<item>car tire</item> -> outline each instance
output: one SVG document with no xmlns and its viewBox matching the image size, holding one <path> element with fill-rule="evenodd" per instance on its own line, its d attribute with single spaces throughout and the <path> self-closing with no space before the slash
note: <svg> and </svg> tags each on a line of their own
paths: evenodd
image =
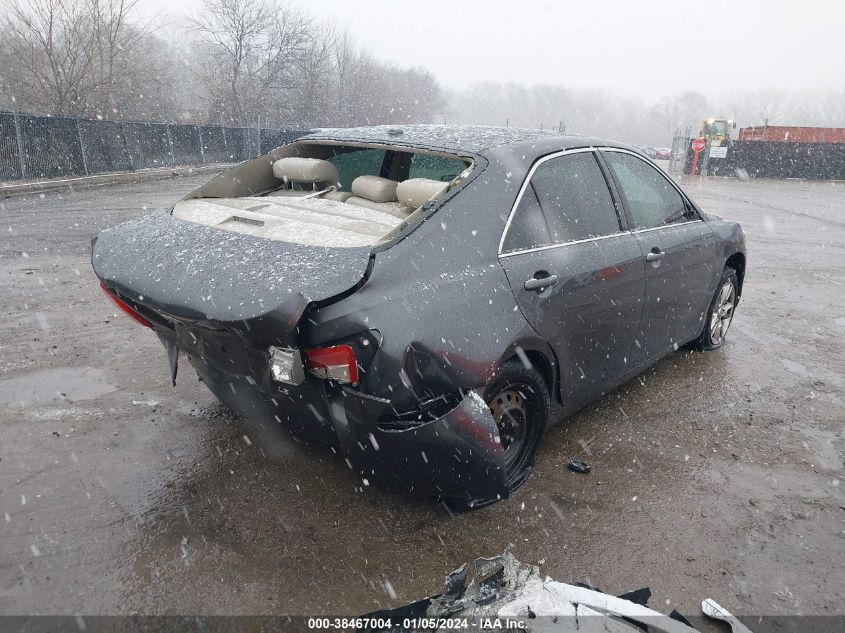
<svg viewBox="0 0 845 633">
<path fill-rule="evenodd" d="M 717 288 L 707 312 L 703 329 L 699 337 L 689 344 L 691 348 L 700 351 L 708 351 L 718 349 L 724 344 L 727 332 L 733 318 L 739 295 L 738 291 L 739 287 L 736 272 L 733 268 L 726 267 L 723 271 Z"/>
<path fill-rule="evenodd" d="M 533 468 L 540 442 L 547 426 L 550 412 L 550 393 L 543 377 L 534 367 L 527 367 L 520 360 L 514 359 L 503 364 L 492 382 L 486 388 L 484 398 L 491 410 L 498 428 L 505 455 L 507 485 L 510 493 L 516 491 L 528 478 Z"/>
<path fill-rule="evenodd" d="M 528 478 L 532 471 L 539 445 L 548 423 L 551 403 L 548 388 L 542 375 L 535 369 L 526 367 L 521 361 L 514 359 L 503 364 L 492 381 L 485 390 L 484 399 L 490 407 L 500 432 L 500 439 L 504 442 L 501 421 L 514 422 L 506 415 L 511 412 L 512 418 L 517 418 L 514 414 L 514 406 L 531 412 L 526 418 L 524 441 L 516 453 L 506 457 L 506 482 L 509 494 L 515 492 Z M 449 511 L 464 512 L 484 507 L 499 500 L 498 498 L 485 499 L 441 498 Z M 511 394 L 511 401 L 506 397 Z"/>
</svg>

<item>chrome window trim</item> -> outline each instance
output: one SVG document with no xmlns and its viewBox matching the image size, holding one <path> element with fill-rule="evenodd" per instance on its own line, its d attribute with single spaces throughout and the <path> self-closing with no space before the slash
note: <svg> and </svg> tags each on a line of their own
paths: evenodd
<svg viewBox="0 0 845 633">
<path fill-rule="evenodd" d="M 703 221 L 703 219 L 698 211 L 685 193 L 659 166 L 646 156 L 636 152 L 622 148 L 606 146 L 601 146 L 596 148 L 599 152 L 612 152 L 628 154 L 634 156 L 654 169 L 661 175 L 671 184 L 694 213 L 698 216 L 698 220 L 694 220 L 689 222 L 699 221 Z M 648 229 L 633 230 L 636 232 L 650 230 L 657 228 L 665 228 L 673 225 L 666 225 L 659 227 L 651 227 Z"/>
<path fill-rule="evenodd" d="M 644 229 L 621 231 L 618 233 L 602 236 L 598 236 L 584 239 L 525 249 L 499 254 L 498 258 L 506 258 L 511 256 L 532 253 L 562 247 L 578 244 L 597 241 L 624 236 L 632 236 L 637 234 L 659 230 L 671 229 L 677 227 L 704 222 L 700 219 L 680 223 L 676 223 Z"/>
<path fill-rule="evenodd" d="M 502 249 L 516 211 L 520 203 L 524 193 L 534 174 L 539 167 L 544 163 L 555 158 L 567 155 L 588 152 L 593 152 L 597 149 L 592 146 L 587 147 L 556 151 L 541 157 L 534 163 L 525 178 L 521 186 L 516 199 L 510 211 L 498 245 L 497 254 L 498 257 L 503 256 Z M 538 249 L 552 248 L 566 243 L 556 243 L 540 247 L 536 247 Z M 528 249 L 525 251 L 512 251 L 508 254 L 522 252 L 532 251 L 537 249 Z"/>
<path fill-rule="evenodd" d="M 512 251 L 503 254 L 502 248 L 516 211 L 521 201 L 522 197 L 536 170 L 546 161 L 565 155 L 588 152 L 603 151 L 623 153 L 632 155 L 647 163 L 663 175 L 663 170 L 646 157 L 628 149 L 607 146 L 589 147 L 557 151 L 539 158 L 532 166 L 522 184 L 514 204 L 510 212 L 504 229 L 500 239 L 497 257 L 502 258 L 548 250 L 561 247 L 619 237 L 625 235 L 635 235 L 641 233 L 674 228 L 705 221 L 700 216 L 694 220 L 641 229 L 631 229 L 612 234 L 565 242 L 560 242 L 542 246 Z M 698 215 L 697 211 L 680 188 L 669 177 L 663 176 Z"/>
<path fill-rule="evenodd" d="M 668 224 L 660 226 L 647 228 L 643 229 L 636 229 L 629 232 L 635 234 L 649 232 L 658 230 L 662 230 L 703 222 L 703 219 L 697 219 L 684 222 Z"/>
<path fill-rule="evenodd" d="M 632 234 L 628 231 L 620 231 L 620 232 L 608 235 L 592 237 L 579 240 L 558 243 L 537 247 L 512 251 L 505 253 L 500 253 L 498 257 L 503 258 L 553 249 L 572 245 L 598 241 L 612 238 L 616 238 Z"/>
</svg>

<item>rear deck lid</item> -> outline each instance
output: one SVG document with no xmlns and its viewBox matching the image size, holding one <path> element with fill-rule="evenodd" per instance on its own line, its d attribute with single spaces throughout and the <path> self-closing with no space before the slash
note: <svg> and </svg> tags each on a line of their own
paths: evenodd
<svg viewBox="0 0 845 633">
<path fill-rule="evenodd" d="M 365 277 L 370 257 L 370 247 L 325 247 L 271 240 L 177 219 L 165 211 L 159 211 L 101 232 L 93 245 L 92 264 L 98 277 L 134 302 L 167 318 L 196 323 L 231 324 L 240 331 L 260 330 L 254 335 L 270 344 L 295 347 L 297 324 L 309 303 L 327 300 L 353 288 Z"/>
<path fill-rule="evenodd" d="M 179 219 L 215 227 L 223 230 L 251 235 L 268 239 L 315 246 L 334 247 L 372 246 L 399 225 L 406 214 L 399 217 L 377 210 L 319 198 L 262 196 L 258 197 L 185 199 L 177 203 L 173 210 L 173 216 Z"/>
</svg>

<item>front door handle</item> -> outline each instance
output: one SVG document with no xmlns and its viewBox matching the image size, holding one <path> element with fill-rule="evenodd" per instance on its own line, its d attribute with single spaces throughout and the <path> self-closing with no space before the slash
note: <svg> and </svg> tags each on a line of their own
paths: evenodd
<svg viewBox="0 0 845 633">
<path fill-rule="evenodd" d="M 559 282 L 559 277 L 554 274 L 539 277 L 535 277 L 528 280 L 524 283 L 524 289 L 530 291 L 543 289 L 554 285 Z"/>
<path fill-rule="evenodd" d="M 646 256 L 646 261 L 650 262 L 659 261 L 663 259 L 665 255 L 659 248 L 655 247 Z"/>
</svg>

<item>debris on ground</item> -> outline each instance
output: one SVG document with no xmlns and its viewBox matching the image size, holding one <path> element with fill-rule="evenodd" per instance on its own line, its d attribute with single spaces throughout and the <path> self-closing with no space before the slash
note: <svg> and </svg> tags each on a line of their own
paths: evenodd
<svg viewBox="0 0 845 633">
<path fill-rule="evenodd" d="M 569 460 L 568 468 L 574 472 L 579 473 L 586 474 L 591 471 L 591 467 L 586 462 L 579 460 Z"/>
<path fill-rule="evenodd" d="M 677 610 L 667 615 L 646 607 L 652 591 L 646 587 L 617 596 L 609 595 L 589 586 L 568 584 L 541 577 L 539 566 L 520 563 L 509 550 L 500 556 L 477 559 L 474 564 L 474 574 L 470 575 L 469 567 L 466 563 L 446 576 L 443 593 L 399 608 L 370 613 L 361 617 L 368 622 L 391 622 L 383 628 L 365 628 L 358 631 L 374 631 L 400 630 L 408 632 L 451 631 L 458 627 L 464 630 L 516 630 L 531 633 L 590 631 L 608 631 L 614 633 L 638 633 L 645 631 L 668 633 L 699 633 Z M 729 623 L 734 633 L 751 633 L 744 625 L 711 598 L 702 602 L 702 610 L 706 616 Z"/>
</svg>

